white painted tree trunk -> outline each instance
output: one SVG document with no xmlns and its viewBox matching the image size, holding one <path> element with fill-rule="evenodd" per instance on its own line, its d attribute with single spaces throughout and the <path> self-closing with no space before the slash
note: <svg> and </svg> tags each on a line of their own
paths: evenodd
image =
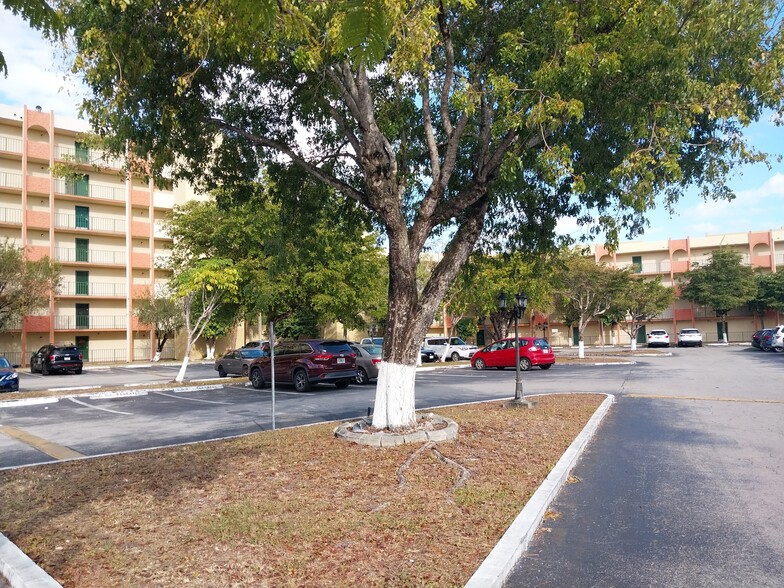
<svg viewBox="0 0 784 588">
<path fill-rule="evenodd" d="M 415 422 L 415 387 L 416 365 L 404 365 L 382 362 L 379 368 L 372 425 L 377 428 L 394 430 L 409 426 Z"/>
<path fill-rule="evenodd" d="M 635 351 L 637 347 L 637 342 L 636 337 L 631 339 L 631 343 L 630 345 L 631 351 Z"/>
<path fill-rule="evenodd" d="M 206 357 L 205 359 L 209 360 L 213 360 L 214 358 L 215 348 L 215 344 L 214 343 L 212 344 L 206 344 Z"/>
<path fill-rule="evenodd" d="M 153 358 L 153 362 L 156 362 L 160 361 L 161 356 L 161 352 L 160 351 L 156 351 Z"/>
<path fill-rule="evenodd" d="M 189 356 L 190 355 L 186 354 L 183 359 L 181 367 L 176 378 L 176 382 L 183 382 L 186 371 L 189 361 Z"/>
<path fill-rule="evenodd" d="M 578 357 L 581 359 L 585 358 L 585 354 L 584 341 L 580 340 L 578 344 Z"/>
</svg>

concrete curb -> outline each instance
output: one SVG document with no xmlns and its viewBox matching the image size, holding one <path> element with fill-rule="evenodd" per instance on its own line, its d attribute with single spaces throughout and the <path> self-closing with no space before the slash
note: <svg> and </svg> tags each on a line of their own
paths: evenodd
<svg viewBox="0 0 784 588">
<path fill-rule="evenodd" d="M 527 548 L 547 509 L 560 490 L 569 473 L 611 406 L 615 400 L 614 396 L 608 394 L 606 398 L 590 419 L 581 432 L 569 447 L 544 481 L 533 495 L 490 553 L 466 584 L 464 588 L 501 588 L 514 565 Z"/>
<path fill-rule="evenodd" d="M 61 585 L 35 563 L 13 543 L 2 534 L 0 534 L 0 580 L 4 579 L 11 588 L 61 588 Z"/>
</svg>

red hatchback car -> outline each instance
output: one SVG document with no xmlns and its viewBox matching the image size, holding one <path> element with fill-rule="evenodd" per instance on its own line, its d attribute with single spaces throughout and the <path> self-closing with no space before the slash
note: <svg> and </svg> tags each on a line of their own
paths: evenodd
<svg viewBox="0 0 784 588">
<path fill-rule="evenodd" d="M 277 382 L 291 383 L 298 392 L 304 392 L 310 389 L 312 385 L 320 383 L 331 383 L 340 388 L 346 388 L 357 377 L 356 354 L 345 340 L 320 340 L 286 341 L 278 343 L 274 348 L 275 376 Z M 271 380 L 272 370 L 272 358 L 267 356 L 254 359 L 249 366 L 248 375 L 250 382 L 255 389 L 261 389 Z"/>
<path fill-rule="evenodd" d="M 471 359 L 471 364 L 474 369 L 481 370 L 493 367 L 499 369 L 507 367 L 515 367 L 516 356 L 514 342 L 514 337 L 497 341 L 477 351 Z M 520 344 L 519 355 L 520 369 L 524 371 L 530 370 L 532 366 L 538 366 L 542 369 L 549 369 L 555 362 L 555 357 L 549 344 L 544 338 L 519 337 Z"/>
</svg>

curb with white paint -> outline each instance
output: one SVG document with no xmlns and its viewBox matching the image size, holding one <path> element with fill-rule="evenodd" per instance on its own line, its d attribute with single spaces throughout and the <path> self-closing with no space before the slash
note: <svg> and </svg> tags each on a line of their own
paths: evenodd
<svg viewBox="0 0 784 588">
<path fill-rule="evenodd" d="M 0 580 L 4 579 L 11 588 L 62 588 L 60 584 L 35 563 L 9 539 L 0 532 Z"/>
<path fill-rule="evenodd" d="M 611 406 L 615 400 L 614 396 L 608 394 L 606 398 L 537 490 L 533 495 L 490 553 L 466 584 L 464 588 L 500 588 L 503 584 L 517 561 L 527 548 L 547 509 L 560 490 L 569 473 Z"/>
</svg>

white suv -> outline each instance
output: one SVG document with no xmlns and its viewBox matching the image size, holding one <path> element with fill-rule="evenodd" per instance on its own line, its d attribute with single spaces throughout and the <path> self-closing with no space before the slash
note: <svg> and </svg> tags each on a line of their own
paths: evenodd
<svg viewBox="0 0 784 588">
<path fill-rule="evenodd" d="M 650 347 L 660 346 L 669 347 L 670 345 L 669 335 L 666 330 L 660 329 L 653 329 L 647 336 L 647 346 Z"/>
<path fill-rule="evenodd" d="M 773 350 L 777 352 L 784 352 L 784 325 L 779 325 L 771 328 L 771 337 L 769 346 L 768 350 Z"/>
<path fill-rule="evenodd" d="M 468 344 L 459 337 L 430 337 L 425 339 L 424 346 L 434 351 L 439 357 L 443 358 L 445 353 L 448 353 L 447 358 L 453 361 L 464 360 L 470 359 L 478 349 L 476 346 Z"/>
<path fill-rule="evenodd" d="M 698 329 L 694 328 L 684 328 L 679 332 L 677 345 L 678 347 L 691 346 L 695 346 L 702 347 L 703 343 L 702 335 Z"/>
</svg>

